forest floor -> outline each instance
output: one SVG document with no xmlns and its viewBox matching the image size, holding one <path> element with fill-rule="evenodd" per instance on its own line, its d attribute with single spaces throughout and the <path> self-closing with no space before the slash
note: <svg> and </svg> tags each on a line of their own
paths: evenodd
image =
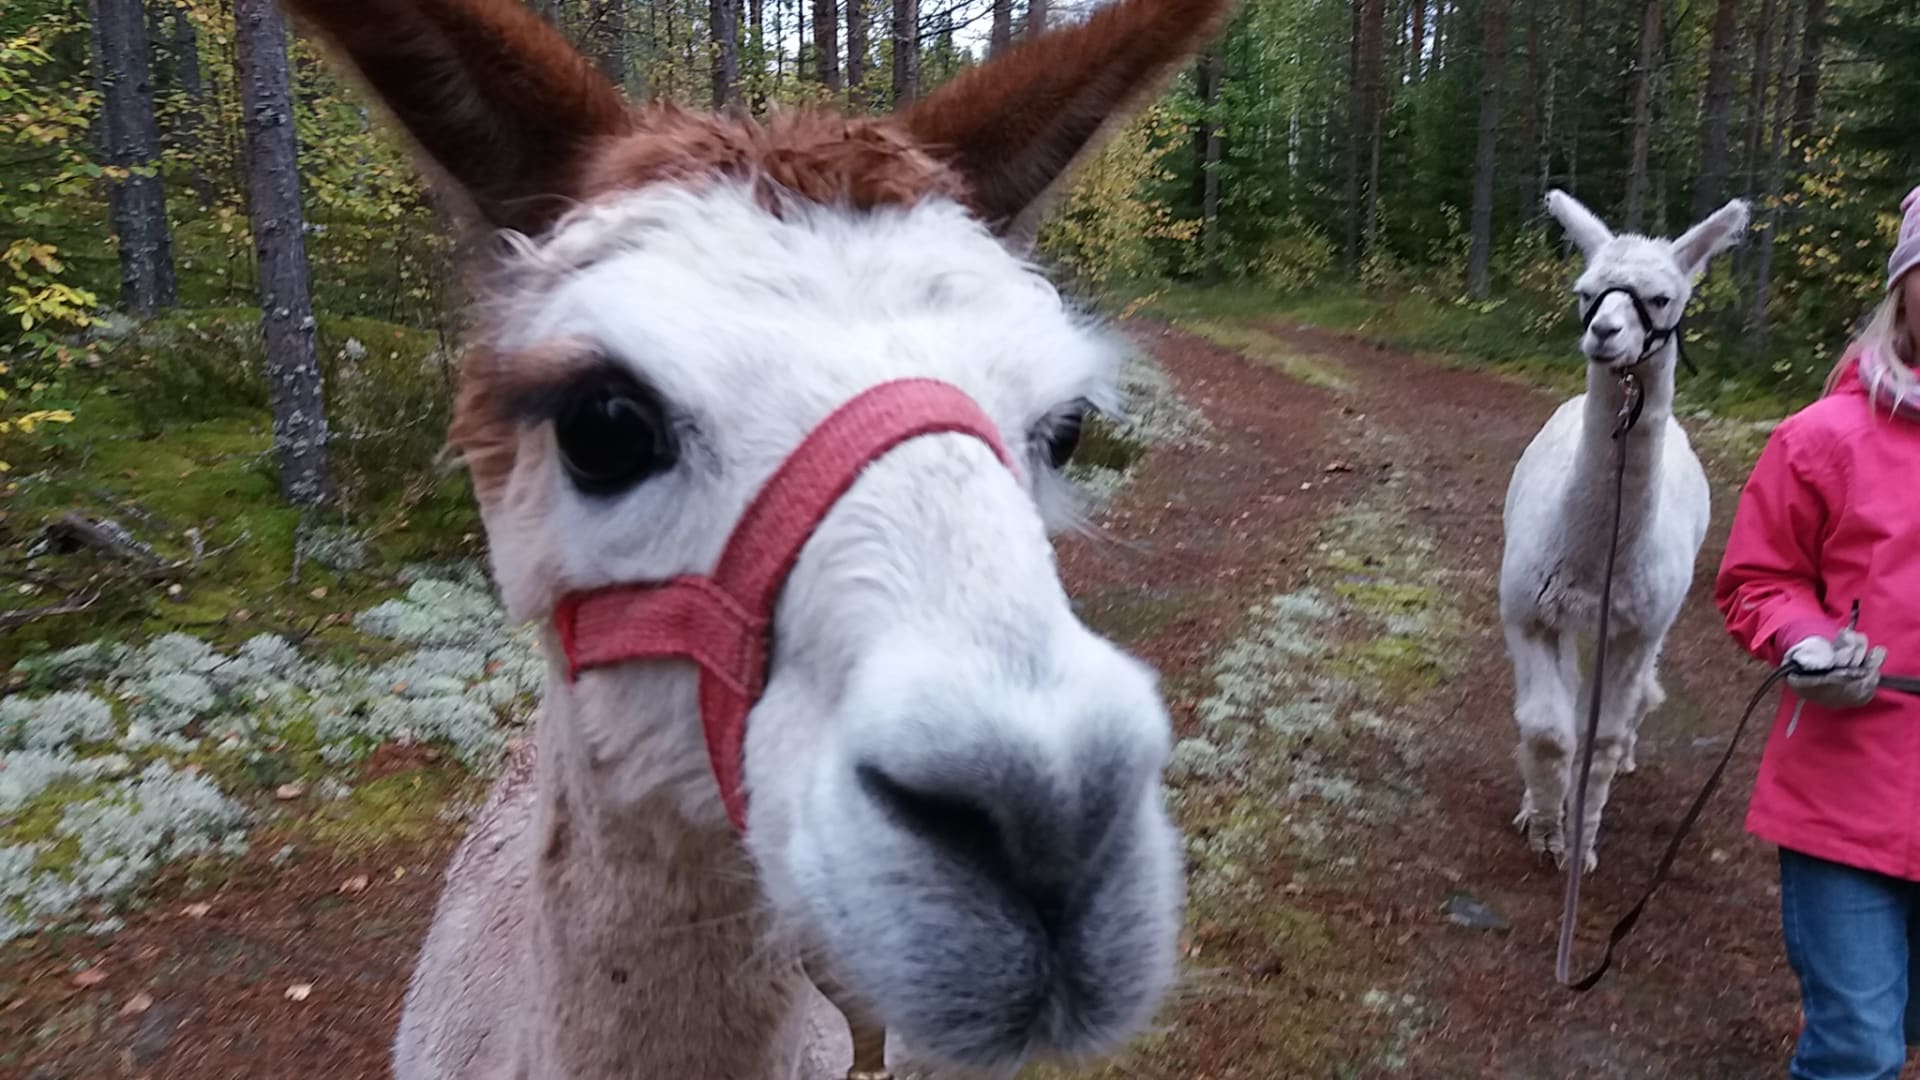
<svg viewBox="0 0 1920 1080">
<path fill-rule="evenodd" d="M 1087 534 L 1062 540 L 1062 566 L 1086 620 L 1161 667 L 1180 733 L 1170 786 L 1189 849 L 1188 977 L 1163 1029 L 1093 1076 L 1166 1078 L 1491 1077 L 1498 1078 L 1779 1076 L 1796 1028 L 1795 993 L 1779 946 L 1772 855 L 1738 827 L 1756 754 L 1748 748 L 1609 980 L 1584 998 L 1557 989 L 1550 974 L 1562 878 L 1530 857 L 1509 824 L 1518 803 L 1509 678 L 1494 609 L 1501 504 L 1510 467 L 1557 399 L 1523 381 L 1273 318 L 1178 318 L 1124 324 L 1205 424 L 1149 449 Z M 337 811 L 299 784 L 219 872 L 163 870 L 135 906 L 94 927 L 32 933 L 0 946 L 0 1075 L 33 1077 L 381 1076 L 405 980 L 476 783 L 440 752 L 390 742 L 351 761 L 334 780 Z M 1735 655 L 1704 595 L 1736 491 L 1764 431 L 1745 421 L 1688 420 L 1716 483 L 1715 523 L 1694 596 L 1670 641 L 1663 670 L 1671 701 L 1643 730 L 1640 773 L 1618 784 L 1584 909 L 1584 953 L 1640 886 L 1684 805 L 1710 766 L 1758 669 Z M 487 689 L 523 662 L 517 643 L 500 637 L 477 644 L 483 668 L 451 676 L 443 695 L 511 703 L 515 686 Z M 300 694 L 369 695 L 310 664 Z M 442 645 L 391 617 L 372 628 L 425 651 Z M 460 667 L 438 652 L 388 662 Z M 408 593 L 425 606 L 454 581 Z"/>
</svg>

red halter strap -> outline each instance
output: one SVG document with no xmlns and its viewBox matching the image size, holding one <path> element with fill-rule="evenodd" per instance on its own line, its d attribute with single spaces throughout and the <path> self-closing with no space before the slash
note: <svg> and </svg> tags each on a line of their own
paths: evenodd
<svg viewBox="0 0 1920 1080">
<path fill-rule="evenodd" d="M 742 775 L 747 716 L 766 683 L 771 630 L 777 598 L 804 545 L 831 509 L 869 465 L 903 443 L 928 434 L 965 434 L 985 442 L 1010 470 L 1016 467 L 992 422 L 969 395 L 949 384 L 929 379 L 907 379 L 880 384 L 849 400 L 813 429 L 763 486 L 734 528 L 712 575 L 685 575 L 667 581 L 618 585 L 566 596 L 557 607 L 553 620 L 573 678 L 584 670 L 636 660 L 684 659 L 700 667 L 699 700 L 709 759 L 730 821 L 744 832 L 747 808 Z"/>
</svg>

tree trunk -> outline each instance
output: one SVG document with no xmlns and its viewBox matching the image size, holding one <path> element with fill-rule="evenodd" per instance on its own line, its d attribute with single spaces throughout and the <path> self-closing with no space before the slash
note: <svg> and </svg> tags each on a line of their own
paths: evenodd
<svg viewBox="0 0 1920 1080">
<path fill-rule="evenodd" d="M 95 74 L 103 100 L 100 128 L 101 151 L 108 165 L 123 175 L 107 182 L 110 219 L 118 242 L 122 305 L 133 314 L 146 315 L 176 304 L 176 286 L 163 183 L 158 171 L 160 150 L 144 12 L 140 0 L 93 0 L 91 13 Z"/>
<path fill-rule="evenodd" d="M 1634 108 L 1631 131 L 1631 145 L 1623 219 L 1624 229 L 1629 232 L 1640 232 L 1645 224 L 1645 204 L 1652 124 L 1653 99 L 1658 72 L 1656 63 L 1660 36 L 1660 0 L 1645 0 L 1635 74 Z"/>
<path fill-rule="evenodd" d="M 594 0 L 590 21 L 590 30 L 595 42 L 594 55 L 598 66 L 605 76 L 620 86 L 625 86 L 628 65 L 628 52 L 627 41 L 629 0 Z"/>
<path fill-rule="evenodd" d="M 328 463 L 328 428 L 315 346 L 315 330 L 304 241 L 297 154 L 284 26 L 273 0 L 234 0 L 236 70 L 240 85 L 251 225 L 258 259 L 263 335 L 281 493 L 296 505 L 322 505 L 331 499 Z"/>
<path fill-rule="evenodd" d="M 1772 38 L 1777 0 L 1763 0 L 1761 11 L 1752 29 L 1754 53 L 1748 94 L 1747 111 L 1748 124 L 1744 169 L 1747 191 L 1757 190 L 1763 178 L 1763 138 L 1768 86 L 1772 60 Z"/>
<path fill-rule="evenodd" d="M 1788 137 L 1793 120 L 1790 89 L 1795 65 L 1793 47 L 1799 27 L 1799 10 L 1789 2 L 1786 29 L 1779 45 L 1776 76 L 1778 89 L 1775 94 L 1762 234 L 1757 248 L 1753 305 L 1749 324 L 1750 346 L 1755 353 L 1764 353 L 1768 343 L 1772 268 L 1782 220 L 1781 197 L 1784 191 L 1789 151 Z"/>
<path fill-rule="evenodd" d="M 197 30 L 184 3 L 173 6 L 171 13 L 171 46 L 183 101 L 174 132 L 177 147 L 192 160 L 191 176 L 197 197 L 203 207 L 211 207 L 216 196 L 199 153 L 203 142 L 202 133 L 206 100 L 202 79 Z"/>
<path fill-rule="evenodd" d="M 1802 46 L 1795 90 L 1790 149 L 1792 160 L 1797 163 L 1805 160 L 1818 112 L 1820 82 L 1827 14 L 1827 0 L 1808 0 L 1801 39 Z"/>
<path fill-rule="evenodd" d="M 1366 150 L 1366 170 L 1361 182 L 1360 207 L 1363 252 L 1370 253 L 1378 237 L 1379 217 L 1378 179 L 1384 129 L 1384 83 L 1385 79 L 1384 34 L 1385 0 L 1363 0 L 1361 16 L 1361 53 L 1359 57 Z"/>
<path fill-rule="evenodd" d="M 1541 50 L 1543 46 L 1540 22 L 1541 0 L 1529 0 L 1527 12 L 1525 90 L 1526 94 L 1523 139 L 1525 153 L 1537 159 L 1542 154 L 1541 112 L 1543 101 L 1540 67 Z M 1523 179 L 1513 185 L 1523 192 L 1527 185 Z"/>
<path fill-rule="evenodd" d="M 1412 19 L 1408 74 L 1409 83 L 1418 83 L 1422 77 L 1426 30 L 1426 20 L 1427 0 L 1414 0 L 1412 7 Z"/>
<path fill-rule="evenodd" d="M 918 0 L 893 0 L 891 25 L 892 45 L 892 94 L 894 107 L 899 108 L 915 100 L 919 92 L 919 17 Z"/>
<path fill-rule="evenodd" d="M 1695 220 L 1703 219 L 1720 205 L 1725 189 L 1727 139 L 1733 88 L 1733 70 L 1738 42 L 1737 34 L 1740 0 L 1717 0 L 1712 28 L 1708 70 L 1703 109 L 1701 166 L 1695 182 L 1692 215 Z"/>
<path fill-rule="evenodd" d="M 1474 172 L 1473 198 L 1470 217 L 1470 244 L 1466 287 L 1473 299 L 1486 299 L 1490 289 L 1492 222 L 1502 93 L 1505 75 L 1506 50 L 1506 0 L 1485 0 L 1480 113 Z"/>
<path fill-rule="evenodd" d="M 841 90 L 838 37 L 838 10 L 836 0 L 813 0 L 813 35 L 816 71 L 819 82 L 833 92 Z"/>
<path fill-rule="evenodd" d="M 989 47 L 989 56 L 999 55 L 1011 44 L 1012 36 L 1011 16 L 1012 12 L 1012 0 L 991 0 L 991 17 Z"/>
<path fill-rule="evenodd" d="M 1366 125 L 1363 64 L 1364 8 L 1370 0 L 1352 0 L 1348 66 L 1348 116 L 1344 214 L 1346 227 L 1345 254 L 1349 269 L 1358 270 L 1363 239 L 1362 186 Z"/>
<path fill-rule="evenodd" d="M 1199 190 L 1202 215 L 1202 256 L 1205 267 L 1210 271 L 1216 267 L 1219 250 L 1220 164 L 1223 150 L 1220 130 L 1216 120 L 1216 109 L 1224 72 L 1224 63 L 1220 44 L 1216 44 L 1201 59 L 1196 70 L 1198 89 L 1202 104 L 1201 118 L 1196 129 L 1196 139 L 1200 153 Z"/>
<path fill-rule="evenodd" d="M 714 109 L 724 109 L 740 103 L 740 75 L 738 41 L 738 0 L 709 0 L 709 23 L 713 53 L 712 62 L 712 98 Z"/>
<path fill-rule="evenodd" d="M 1029 0 L 1026 33 L 1027 37 L 1034 37 L 1044 33 L 1050 22 L 1050 5 L 1049 0 Z"/>
<path fill-rule="evenodd" d="M 863 94 L 863 84 L 866 78 L 869 44 L 868 38 L 869 16 L 866 0 L 847 0 L 846 29 L 846 59 L 845 76 L 850 102 L 856 109 L 865 110 L 872 104 Z"/>
</svg>

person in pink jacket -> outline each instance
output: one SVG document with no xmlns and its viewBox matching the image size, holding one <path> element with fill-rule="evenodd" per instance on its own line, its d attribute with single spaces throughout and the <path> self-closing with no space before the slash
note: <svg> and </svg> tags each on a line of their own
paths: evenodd
<svg viewBox="0 0 1920 1080">
<path fill-rule="evenodd" d="M 1773 433 L 1742 495 L 1714 592 L 1731 635 L 1768 662 L 1796 663 L 1763 756 L 1747 822 L 1748 831 L 1779 847 L 1783 930 L 1787 955 L 1800 983 L 1804 1024 L 1789 1073 L 1805 1080 L 1897 1080 L 1910 1046 L 1920 1046 L 1920 698 L 1880 690 L 1880 670 L 1920 675 L 1920 346 L 1920 188 L 1906 199 L 1900 241 L 1890 261 L 1887 297 L 1868 327 L 1843 355 L 1821 399 L 1784 421 Z M 1857 600 L 1858 625 L 1847 625 Z"/>
</svg>

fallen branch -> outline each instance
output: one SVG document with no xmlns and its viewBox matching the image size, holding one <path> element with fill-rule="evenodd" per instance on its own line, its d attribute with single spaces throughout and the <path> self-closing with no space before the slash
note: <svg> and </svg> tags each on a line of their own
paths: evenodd
<svg viewBox="0 0 1920 1080">
<path fill-rule="evenodd" d="M 91 548 L 113 557 L 158 568 L 166 566 L 166 562 L 151 548 L 135 539 L 127 529 L 111 519 L 92 520 L 75 511 L 69 511 L 47 527 L 37 548 L 66 553 L 82 548 Z"/>
<path fill-rule="evenodd" d="M 0 633 L 10 632 L 39 619 L 82 612 L 91 607 L 98 599 L 100 594 L 96 592 L 78 600 L 70 600 L 35 608 L 0 611 Z"/>
</svg>

